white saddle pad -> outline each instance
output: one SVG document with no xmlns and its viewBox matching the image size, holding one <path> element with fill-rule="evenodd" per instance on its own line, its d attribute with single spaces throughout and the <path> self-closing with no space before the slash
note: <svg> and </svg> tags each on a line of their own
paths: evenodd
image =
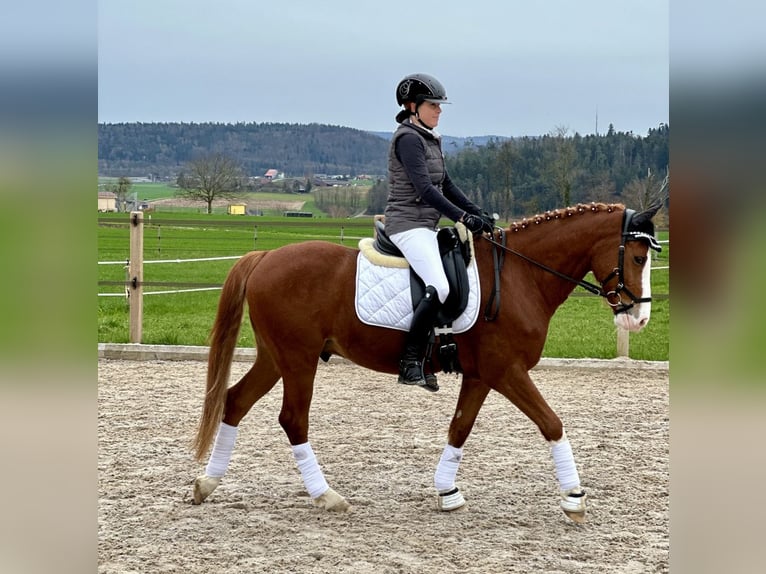
<svg viewBox="0 0 766 574">
<path fill-rule="evenodd" d="M 408 331 L 413 317 L 413 304 L 410 286 L 410 267 L 393 267 L 374 264 L 364 255 L 365 249 L 361 249 L 357 259 L 355 306 L 358 318 L 365 324 Z M 463 333 L 472 327 L 478 316 L 480 297 L 480 287 L 476 262 L 472 259 L 467 268 L 470 291 L 466 309 L 452 324 L 453 333 Z"/>
</svg>

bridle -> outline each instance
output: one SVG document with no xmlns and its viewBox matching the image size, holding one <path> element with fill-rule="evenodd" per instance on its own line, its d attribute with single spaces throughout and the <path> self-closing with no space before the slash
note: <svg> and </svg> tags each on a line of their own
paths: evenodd
<svg viewBox="0 0 766 574">
<path fill-rule="evenodd" d="M 495 284 L 484 314 L 485 321 L 493 321 L 499 310 L 500 293 L 499 288 L 499 278 L 503 262 L 503 253 L 508 252 L 560 278 L 578 285 L 593 294 L 604 298 L 607 303 L 614 309 L 615 314 L 627 312 L 637 304 L 651 302 L 651 297 L 636 297 L 624 283 L 624 259 L 626 242 L 642 240 L 648 241 L 651 248 L 658 251 L 661 249 L 655 238 L 647 233 L 636 231 L 630 231 L 630 225 L 635 212 L 631 209 L 625 209 L 623 213 L 621 240 L 618 250 L 618 261 L 617 265 L 606 278 L 597 285 L 583 279 L 575 279 L 506 246 L 506 231 L 500 227 L 498 233 L 500 242 L 485 235 L 481 236 L 495 246 L 493 253 L 495 272 Z M 617 283 L 614 289 L 607 291 L 605 285 L 617 277 Z M 494 308 L 494 313 L 489 313 L 490 308 Z M 627 297 L 627 303 L 623 296 Z"/>
<path fill-rule="evenodd" d="M 626 209 L 623 213 L 623 222 L 621 238 L 621 242 L 618 250 L 618 264 L 606 278 L 601 283 L 600 291 L 598 294 L 604 297 L 608 304 L 614 308 L 616 314 L 622 313 L 628 311 L 637 304 L 651 302 L 652 298 L 648 297 L 637 298 L 625 285 L 623 281 L 624 275 L 624 263 L 625 245 L 627 241 L 649 240 L 649 245 L 654 248 L 655 245 L 659 246 L 654 238 L 643 232 L 633 231 L 629 230 L 631 221 L 635 213 L 633 209 Z M 614 290 L 605 292 L 604 285 L 616 276 L 617 284 Z M 625 303 L 622 298 L 622 292 L 629 297 L 630 303 Z M 647 260 L 646 264 L 650 264 Z"/>
</svg>

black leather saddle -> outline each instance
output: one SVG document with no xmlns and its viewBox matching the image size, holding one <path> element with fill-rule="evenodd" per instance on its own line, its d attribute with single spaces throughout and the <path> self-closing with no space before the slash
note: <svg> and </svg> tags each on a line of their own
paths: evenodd
<svg viewBox="0 0 766 574">
<path fill-rule="evenodd" d="M 453 227 L 446 227 L 438 230 L 437 237 L 443 265 L 450 287 L 447 299 L 441 308 L 437 316 L 436 326 L 450 325 L 466 309 L 469 293 L 469 286 L 467 268 L 471 257 L 469 244 L 460 240 L 457 230 Z M 386 234 L 383 221 L 375 220 L 376 236 L 375 249 L 382 254 L 398 257 L 403 257 L 401 251 L 394 245 Z M 413 311 L 424 295 L 426 286 L 421 278 L 410 268 L 410 283 L 413 305 Z"/>
</svg>

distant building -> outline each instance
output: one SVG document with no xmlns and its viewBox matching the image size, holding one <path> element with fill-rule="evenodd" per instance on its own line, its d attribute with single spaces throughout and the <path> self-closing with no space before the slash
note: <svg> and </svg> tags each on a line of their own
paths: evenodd
<svg viewBox="0 0 766 574">
<path fill-rule="evenodd" d="M 274 169 L 270 169 L 265 172 L 264 177 L 267 179 L 271 180 L 275 179 L 278 175 L 278 170 Z"/>
<path fill-rule="evenodd" d="M 98 212 L 116 212 L 118 211 L 116 202 L 118 197 L 112 192 L 106 191 L 98 191 Z"/>
</svg>

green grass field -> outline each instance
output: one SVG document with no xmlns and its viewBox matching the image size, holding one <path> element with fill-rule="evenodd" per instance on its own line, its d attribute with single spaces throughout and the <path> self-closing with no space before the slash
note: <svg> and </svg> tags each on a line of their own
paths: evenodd
<svg viewBox="0 0 766 574">
<path fill-rule="evenodd" d="M 294 194 L 282 192 L 278 190 L 280 182 L 276 182 L 256 192 L 247 192 L 237 199 L 233 199 L 230 203 L 236 203 L 241 200 L 245 201 L 253 207 L 259 207 L 265 216 L 282 216 L 283 208 L 275 205 L 294 202 L 302 204 L 300 210 L 314 213 L 316 217 L 325 217 L 324 213 L 316 207 L 314 193 Z M 154 213 L 201 215 L 206 215 L 202 204 L 192 207 L 184 207 L 172 205 L 151 204 L 159 200 L 164 200 L 176 197 L 178 188 L 168 183 L 132 183 L 128 197 L 129 201 L 135 199 L 139 202 L 148 202 L 152 207 Z M 362 193 L 372 185 L 370 180 L 353 180 L 348 183 L 354 186 Z M 117 178 L 102 177 L 98 179 L 101 186 L 116 182 Z M 214 206 L 213 210 L 214 214 L 227 215 L 227 207 Z"/>
<path fill-rule="evenodd" d="M 158 213 L 145 214 L 144 249 L 144 282 L 166 282 L 211 285 L 221 285 L 235 260 L 182 263 L 148 263 L 148 261 L 239 256 L 253 249 L 269 249 L 309 239 L 322 239 L 355 247 L 359 238 L 372 236 L 372 221 L 368 218 L 344 219 L 304 219 L 298 218 Z M 553 317 L 543 355 L 547 357 L 582 358 L 612 358 L 616 356 L 616 332 L 610 310 L 603 300 L 578 288 Z M 220 290 L 187 293 L 145 295 L 144 302 L 143 344 L 204 345 L 215 315 Z M 656 270 L 653 274 L 653 291 L 655 297 L 651 322 L 643 331 L 630 337 L 630 355 L 632 359 L 669 360 L 669 301 L 661 296 L 669 292 L 668 270 Z M 98 261 L 126 261 L 129 257 L 129 237 L 128 214 L 99 214 L 98 237 Z M 98 342 L 129 343 L 128 302 L 124 296 L 99 296 L 98 301 Z M 125 264 L 98 265 L 99 282 L 123 282 L 127 279 Z M 253 346 L 253 337 L 248 324 L 240 332 L 239 346 Z M 98 293 L 124 293 L 124 285 L 98 285 Z M 668 265 L 669 250 L 667 244 L 654 265 Z M 180 288 L 146 285 L 145 292 L 166 291 Z M 659 239 L 667 239 L 667 233 L 661 233 Z"/>
</svg>

